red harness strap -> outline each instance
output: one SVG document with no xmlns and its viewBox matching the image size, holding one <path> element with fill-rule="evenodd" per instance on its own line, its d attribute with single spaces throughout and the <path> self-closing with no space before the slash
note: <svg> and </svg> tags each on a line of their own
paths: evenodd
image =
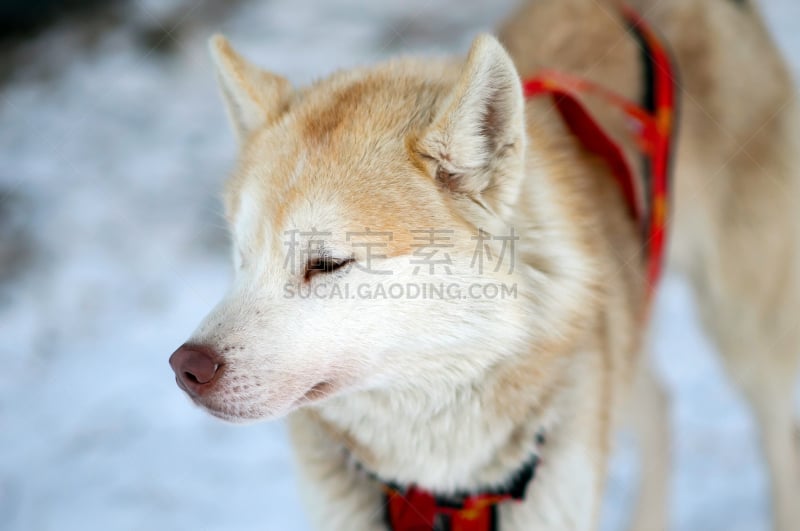
<svg viewBox="0 0 800 531">
<path fill-rule="evenodd" d="M 635 11 L 627 9 L 623 13 L 633 34 L 640 42 L 645 66 L 646 92 L 643 105 L 638 105 L 603 87 L 585 79 L 554 71 L 542 71 L 536 77 L 522 81 L 526 99 L 550 94 L 567 125 L 586 150 L 598 156 L 607 163 L 626 201 L 631 217 L 641 226 L 646 250 L 648 299 L 652 296 L 660 277 L 666 239 L 666 215 L 668 205 L 673 132 L 677 105 L 675 71 L 671 57 L 656 34 Z M 516 485 L 506 492 L 481 493 L 445 499 L 414 486 L 405 489 L 389 484 L 384 484 L 386 506 L 385 519 L 391 531 L 497 531 L 497 504 L 524 498 L 528 483 L 532 480 L 539 460 L 535 457 Z M 582 93 L 591 93 L 602 98 L 626 115 L 633 136 L 644 157 L 644 174 L 639 184 L 622 149 L 600 126 L 579 100 Z"/>
<path fill-rule="evenodd" d="M 535 452 L 513 476 L 510 483 L 502 489 L 473 494 L 459 494 L 448 496 L 437 496 L 415 486 L 404 488 L 384 482 L 385 508 L 385 520 L 391 531 L 497 531 L 498 522 L 497 509 L 498 505 L 504 502 L 523 500 L 528 486 L 534 478 L 540 462 L 539 454 Z M 541 448 L 545 443 L 544 432 L 539 432 L 536 437 L 537 448 Z"/>
<path fill-rule="evenodd" d="M 497 529 L 496 504 L 514 499 L 509 495 L 490 495 L 480 494 L 468 497 L 459 506 L 448 506 L 429 493 L 414 486 L 404 492 L 391 489 L 386 490 L 387 506 L 386 519 L 394 531 L 493 531 Z"/>
<path fill-rule="evenodd" d="M 644 105 L 639 105 L 591 81 L 560 72 L 547 70 L 523 82 L 526 99 L 546 94 L 553 96 L 555 104 L 572 133 L 580 140 L 586 150 L 598 156 L 607 163 L 621 190 L 633 218 L 641 225 L 645 245 L 648 299 L 652 297 L 661 275 L 663 259 L 666 248 L 667 214 L 669 202 L 670 176 L 674 132 L 677 112 L 676 73 L 672 59 L 664 44 L 657 35 L 636 12 L 626 8 L 624 14 L 631 30 L 640 43 L 645 66 L 646 90 Z M 630 131 L 644 157 L 644 174 L 639 184 L 621 148 L 598 124 L 580 101 L 580 94 L 594 94 L 625 114 Z"/>
</svg>

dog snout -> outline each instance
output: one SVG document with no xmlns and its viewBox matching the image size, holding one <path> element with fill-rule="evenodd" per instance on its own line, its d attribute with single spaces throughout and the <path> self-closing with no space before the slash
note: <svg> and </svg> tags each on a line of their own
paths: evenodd
<svg viewBox="0 0 800 531">
<path fill-rule="evenodd" d="M 220 374 L 221 363 L 220 356 L 212 349 L 206 346 L 190 345 L 183 345 L 170 356 L 169 363 L 175 373 L 178 385 L 193 397 L 199 395 L 213 387 Z"/>
</svg>

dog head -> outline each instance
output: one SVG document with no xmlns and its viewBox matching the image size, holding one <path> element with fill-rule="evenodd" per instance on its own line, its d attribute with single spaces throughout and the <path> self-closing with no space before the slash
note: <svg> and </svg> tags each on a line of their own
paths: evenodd
<svg viewBox="0 0 800 531">
<path fill-rule="evenodd" d="M 242 421 L 279 417 L 298 407 L 347 393 L 398 386 L 445 389 L 475 380 L 489 366 L 523 347 L 536 324 L 529 297 L 537 274 L 519 257 L 522 243 L 510 222 L 524 174 L 526 143 L 523 94 L 510 56 L 492 36 L 477 37 L 465 62 L 399 60 L 368 69 L 340 73 L 297 91 L 287 80 L 254 67 L 237 54 L 221 35 L 211 39 L 211 48 L 228 113 L 240 145 L 240 160 L 225 189 L 225 207 L 232 236 L 235 279 L 229 293 L 170 360 L 180 385 L 198 403 L 220 418 Z"/>
</svg>

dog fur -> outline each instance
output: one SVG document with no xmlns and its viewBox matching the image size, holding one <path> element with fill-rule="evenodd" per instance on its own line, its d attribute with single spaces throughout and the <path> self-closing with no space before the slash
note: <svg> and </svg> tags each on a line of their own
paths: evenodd
<svg viewBox="0 0 800 531">
<path fill-rule="evenodd" d="M 374 476 L 443 493 L 502 485 L 536 448 L 536 432 L 547 432 L 542 464 L 524 502 L 500 506 L 500 530 L 585 530 L 597 528 L 612 436 L 618 424 L 630 421 L 637 429 L 644 472 L 633 530 L 667 529 L 668 400 L 646 363 L 647 314 L 641 238 L 606 167 L 588 155 L 568 132 L 548 97 L 524 101 L 519 80 L 549 67 L 590 78 L 637 102 L 643 89 L 640 50 L 623 23 L 615 0 L 538 0 L 527 4 L 494 36 L 478 36 L 465 60 L 399 59 L 370 68 L 340 72 L 301 90 L 247 62 L 219 35 L 210 44 L 229 114 L 240 143 L 240 160 L 225 189 L 225 204 L 232 235 L 236 278 L 230 292 L 197 329 L 188 343 L 213 350 L 221 357 L 219 381 L 193 398 L 213 414 L 235 422 L 288 417 L 313 523 L 325 530 L 382 530 L 382 492 Z M 797 111 L 791 78 L 753 4 L 728 0 L 641 0 L 631 3 L 665 35 L 680 65 L 682 120 L 679 135 L 669 264 L 694 286 L 704 322 L 733 377 L 753 406 L 770 471 L 775 529 L 789 531 L 799 527 L 800 464 L 793 440 L 792 393 L 800 358 L 798 232 Z M 344 284 L 365 285 L 370 294 L 389 283 L 410 284 L 422 282 L 515 286 L 515 297 L 463 299 L 318 296 Z M 516 267 L 474 271 L 475 233 L 507 234 L 512 226 L 518 235 Z M 421 276 L 412 262 L 418 231 L 448 230 L 450 269 Z M 590 97 L 586 105 L 635 160 L 636 148 L 627 138 L 621 117 Z M 363 270 L 367 252 L 347 235 L 368 230 L 387 234 L 373 263 L 391 276 Z M 322 256 L 300 252 L 314 247 L 310 236 L 299 233 L 300 249 L 286 249 L 289 232 L 327 231 Z M 355 262 L 337 271 L 309 274 L 304 262 L 323 258 Z M 311 297 L 292 296 L 305 289 L 317 289 Z"/>
</svg>

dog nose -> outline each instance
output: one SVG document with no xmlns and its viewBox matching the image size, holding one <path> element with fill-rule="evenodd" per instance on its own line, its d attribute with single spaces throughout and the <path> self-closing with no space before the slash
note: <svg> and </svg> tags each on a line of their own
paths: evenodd
<svg viewBox="0 0 800 531">
<path fill-rule="evenodd" d="M 218 378 L 220 371 L 220 358 L 213 350 L 207 347 L 192 345 L 183 345 L 170 356 L 169 363 L 176 375 L 176 380 L 179 386 L 190 394 L 197 395 L 211 387 Z"/>
</svg>

